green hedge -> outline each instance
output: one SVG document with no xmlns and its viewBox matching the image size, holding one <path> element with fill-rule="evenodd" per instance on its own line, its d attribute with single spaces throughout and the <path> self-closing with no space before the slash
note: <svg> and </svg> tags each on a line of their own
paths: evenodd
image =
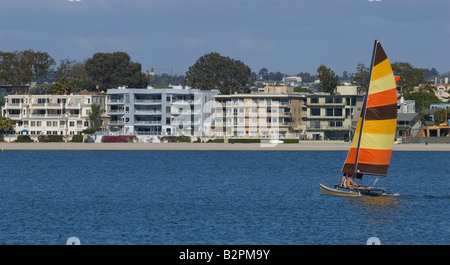
<svg viewBox="0 0 450 265">
<path fill-rule="evenodd" d="M 61 135 L 39 135 L 38 137 L 38 141 L 41 142 L 64 142 L 64 137 Z"/>
<path fill-rule="evenodd" d="M 259 143 L 261 142 L 261 139 L 229 139 L 228 142 L 231 143 Z"/>
<path fill-rule="evenodd" d="M 15 141 L 20 142 L 34 142 L 30 137 L 29 135 L 18 135 L 17 140 Z"/>
<path fill-rule="evenodd" d="M 206 142 L 209 143 L 224 143 L 224 139 L 210 139 Z"/>
<path fill-rule="evenodd" d="M 74 142 L 83 142 L 83 136 L 81 135 L 75 135 L 73 136 L 71 141 Z"/>
<path fill-rule="evenodd" d="M 285 143 L 299 143 L 299 139 L 280 139 Z"/>
</svg>

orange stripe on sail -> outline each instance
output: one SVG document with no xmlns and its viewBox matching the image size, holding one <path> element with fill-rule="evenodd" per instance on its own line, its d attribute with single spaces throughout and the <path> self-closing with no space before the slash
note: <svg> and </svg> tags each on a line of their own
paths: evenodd
<svg viewBox="0 0 450 265">
<path fill-rule="evenodd" d="M 358 157 L 358 163 L 368 164 L 381 165 L 389 165 L 392 152 L 392 149 L 385 150 L 360 148 L 359 154 Z"/>
<path fill-rule="evenodd" d="M 345 164 L 354 164 L 355 162 L 356 152 L 357 148 L 350 148 L 349 152 L 346 159 Z"/>
<path fill-rule="evenodd" d="M 367 108 L 389 105 L 393 104 L 397 104 L 397 99 L 396 88 L 393 88 L 388 90 L 372 94 L 370 94 L 367 103 Z"/>
</svg>

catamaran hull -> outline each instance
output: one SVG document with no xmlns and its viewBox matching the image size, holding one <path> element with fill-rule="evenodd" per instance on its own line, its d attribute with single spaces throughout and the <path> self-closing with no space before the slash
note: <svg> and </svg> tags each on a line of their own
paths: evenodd
<svg viewBox="0 0 450 265">
<path fill-rule="evenodd" d="M 331 188 L 326 186 L 322 184 L 319 184 L 321 192 L 326 195 L 330 195 L 347 197 L 368 196 L 395 196 L 395 194 L 394 193 L 390 193 L 382 192 L 380 193 L 375 191 L 380 191 L 377 189 L 372 189 L 368 188 L 363 190 L 358 191 L 354 190 L 344 191 L 337 188 Z"/>
<path fill-rule="evenodd" d="M 321 192 L 326 195 L 331 195 L 349 197 L 355 197 L 360 196 L 362 195 L 358 192 L 352 191 L 343 191 L 336 188 L 337 189 L 330 188 L 322 184 L 320 184 L 319 183 Z"/>
</svg>

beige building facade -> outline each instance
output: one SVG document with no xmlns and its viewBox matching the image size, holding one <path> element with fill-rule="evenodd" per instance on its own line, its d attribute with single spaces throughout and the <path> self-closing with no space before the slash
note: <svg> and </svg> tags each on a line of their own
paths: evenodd
<svg viewBox="0 0 450 265">
<path fill-rule="evenodd" d="M 217 137 L 258 138 L 297 138 L 306 131 L 306 96 L 298 93 L 254 93 L 250 94 L 218 95 L 214 96 L 215 102 L 213 118 L 208 134 Z"/>
<path fill-rule="evenodd" d="M 15 121 L 15 135 L 5 135 L 5 141 L 11 141 L 16 140 L 18 135 L 29 135 L 32 139 L 36 140 L 39 135 L 62 135 L 69 141 L 74 135 L 81 134 L 83 130 L 89 128 L 89 116 L 93 104 L 99 104 L 102 110 L 105 110 L 106 102 L 106 96 L 102 95 L 9 95 L 5 97 L 5 104 L 2 108 L 2 116 L 7 117 Z"/>
</svg>

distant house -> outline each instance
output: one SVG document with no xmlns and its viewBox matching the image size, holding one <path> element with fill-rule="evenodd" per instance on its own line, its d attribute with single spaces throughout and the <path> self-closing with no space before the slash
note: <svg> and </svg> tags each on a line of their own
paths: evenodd
<svg viewBox="0 0 450 265">
<path fill-rule="evenodd" d="M 415 100 L 405 100 L 402 96 L 397 102 L 397 128 L 396 137 L 415 137 L 420 130 L 422 126 L 422 122 L 419 114 L 415 112 Z"/>
<path fill-rule="evenodd" d="M 397 113 L 397 130 L 396 137 L 412 137 L 417 136 L 418 132 L 421 130 L 422 124 L 421 120 L 420 119 L 420 115 L 417 113 Z"/>
</svg>

